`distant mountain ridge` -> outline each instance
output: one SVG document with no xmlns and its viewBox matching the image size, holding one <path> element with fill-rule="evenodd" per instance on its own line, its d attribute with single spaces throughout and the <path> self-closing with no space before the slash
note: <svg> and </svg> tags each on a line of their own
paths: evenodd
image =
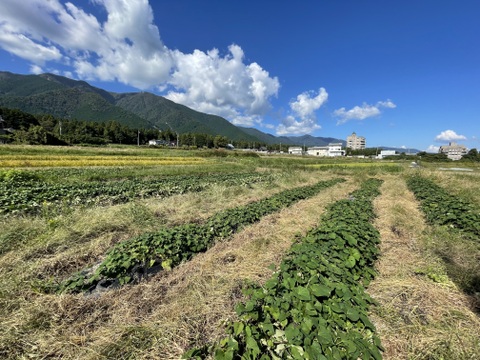
<svg viewBox="0 0 480 360">
<path fill-rule="evenodd" d="M 244 141 L 256 143 L 315 146 L 322 146 L 332 142 L 340 142 L 345 145 L 345 140 L 332 138 L 314 137 L 309 135 L 299 136 L 283 136 L 277 137 L 253 128 L 248 128 L 236 126 L 219 116 L 202 113 L 171 101 L 163 97 L 147 92 L 125 93 L 114 93 L 93 86 L 84 81 L 75 80 L 65 77 L 48 73 L 37 75 L 23 75 L 0 71 L 0 106 L 19 110 L 33 114 L 50 114 L 56 117 L 90 121 L 103 122 L 114 120 L 122 124 L 135 128 L 148 128 L 162 130 L 170 129 L 178 133 L 203 133 L 211 135 L 222 135 L 233 141 Z"/>
</svg>

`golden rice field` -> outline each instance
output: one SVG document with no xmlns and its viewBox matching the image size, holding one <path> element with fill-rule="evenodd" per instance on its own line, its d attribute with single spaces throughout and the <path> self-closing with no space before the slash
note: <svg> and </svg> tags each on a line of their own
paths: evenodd
<svg viewBox="0 0 480 360">
<path fill-rule="evenodd" d="M 169 165 L 197 165 L 208 162 L 208 159 L 197 157 L 167 157 L 129 156 L 72 156 L 52 155 L 48 156 L 16 155 L 5 155 L 0 158 L 0 167 L 16 168 L 19 167 L 73 167 L 96 166 L 146 166 Z"/>
</svg>

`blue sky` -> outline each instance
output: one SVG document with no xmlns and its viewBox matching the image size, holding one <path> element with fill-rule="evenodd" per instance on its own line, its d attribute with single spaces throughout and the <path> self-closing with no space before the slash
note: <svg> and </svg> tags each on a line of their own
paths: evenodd
<svg viewBox="0 0 480 360">
<path fill-rule="evenodd" d="M 24 74 L 50 72 L 82 80 L 111 91 L 150 91 L 198 110 L 219 115 L 238 125 L 253 127 L 277 135 L 311 135 L 346 139 L 353 131 L 366 138 L 368 147 L 389 146 L 435 151 L 441 145 L 454 140 L 471 148 L 480 148 L 480 3 L 476 0 L 409 0 L 390 2 L 376 0 L 292 1 L 148 0 L 1 0 L 0 5 L 0 70 Z"/>
</svg>

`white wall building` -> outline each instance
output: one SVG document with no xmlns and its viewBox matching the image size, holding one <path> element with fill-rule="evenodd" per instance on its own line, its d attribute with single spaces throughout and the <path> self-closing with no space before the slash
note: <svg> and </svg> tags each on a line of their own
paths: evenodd
<svg viewBox="0 0 480 360">
<path fill-rule="evenodd" d="M 319 146 L 309 147 L 307 151 L 308 156 L 309 155 L 316 156 L 331 157 L 340 156 L 344 156 L 345 152 L 342 148 L 342 144 L 340 143 L 331 143 L 327 145 L 329 146 Z"/>
<path fill-rule="evenodd" d="M 288 148 L 288 154 L 297 155 L 303 155 L 303 148 L 298 146 L 293 146 Z"/>
<path fill-rule="evenodd" d="M 395 150 L 381 150 L 379 155 L 378 153 L 377 157 L 378 159 L 382 159 L 387 156 L 393 156 L 398 155 Z"/>
<path fill-rule="evenodd" d="M 307 155 L 316 156 L 328 156 L 328 146 L 315 146 L 313 147 L 309 147 L 307 151 Z"/>
</svg>

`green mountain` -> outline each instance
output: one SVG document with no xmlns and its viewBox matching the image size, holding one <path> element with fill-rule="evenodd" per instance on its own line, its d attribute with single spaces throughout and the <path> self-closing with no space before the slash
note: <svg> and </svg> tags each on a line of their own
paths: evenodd
<svg viewBox="0 0 480 360">
<path fill-rule="evenodd" d="M 146 120 L 156 128 L 164 130 L 169 128 L 175 132 L 182 133 L 204 133 L 212 135 L 222 135 L 232 140 L 259 141 L 256 137 L 250 135 L 221 117 L 199 112 L 182 105 L 173 102 L 163 97 L 146 92 L 132 93 L 115 94 L 116 105 L 121 108 L 137 115 Z"/>
<path fill-rule="evenodd" d="M 0 106 L 19 110 L 33 114 L 50 114 L 56 117 L 62 118 L 104 122 L 111 120 L 133 127 L 148 128 L 153 127 L 146 120 L 115 105 L 114 98 L 110 93 L 94 87 L 83 81 L 78 81 L 51 74 L 33 75 L 21 75 L 4 72 L 0 72 Z"/>
<path fill-rule="evenodd" d="M 310 135 L 296 136 L 283 136 L 277 137 L 267 133 L 264 133 L 256 129 L 252 128 L 246 128 L 240 127 L 243 131 L 259 139 L 259 140 L 268 144 L 277 144 L 305 146 L 325 146 L 331 143 L 341 143 L 345 147 L 347 141 L 330 137 L 315 137 Z"/>
<path fill-rule="evenodd" d="M 157 95 L 145 92 L 133 93 L 113 93 L 94 87 L 83 81 L 79 81 L 52 74 L 30 75 L 22 75 L 5 72 L 0 72 L 0 105 L 7 108 L 18 109 L 33 114 L 50 114 L 56 117 L 101 122 L 112 120 L 131 127 L 142 128 L 169 129 L 179 133 L 202 133 L 225 136 L 232 140 L 260 141 L 256 138 L 246 133 L 223 118 L 218 116 L 201 113 Z"/>
<path fill-rule="evenodd" d="M 222 135 L 233 141 L 244 141 L 255 143 L 315 146 L 322 146 L 332 142 L 341 142 L 345 144 L 344 140 L 331 138 L 315 137 L 308 135 L 298 137 L 286 136 L 276 137 L 253 128 L 237 127 L 225 119 L 219 116 L 202 113 L 171 101 L 161 96 L 146 92 L 128 93 L 114 93 L 92 86 L 86 82 L 71 79 L 53 74 L 23 75 L 0 71 L 0 107 L 20 110 L 32 114 L 50 114 L 58 118 L 103 122 L 113 120 L 133 128 L 141 128 L 165 130 L 170 129 L 178 133 L 203 133 L 211 135 Z"/>
</svg>

